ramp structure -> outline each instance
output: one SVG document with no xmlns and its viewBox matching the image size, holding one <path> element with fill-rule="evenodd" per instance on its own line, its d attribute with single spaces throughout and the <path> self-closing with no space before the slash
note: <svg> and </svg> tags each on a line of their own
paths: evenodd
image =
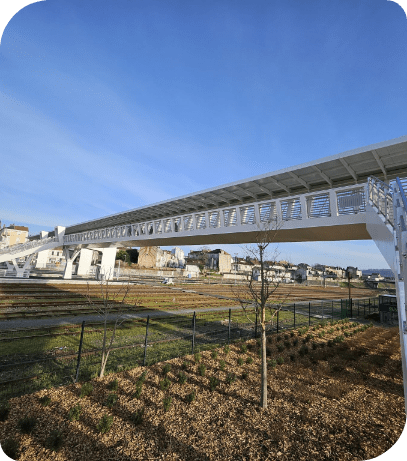
<svg viewBox="0 0 407 461">
<path fill-rule="evenodd" d="M 43 232 L 26 243 L 0 249 L 0 263 L 7 263 L 6 273 L 21 277 L 27 276 L 33 254 L 62 246 L 67 262 L 63 278 L 72 278 L 72 262 L 80 255 L 83 273 L 91 263 L 90 250 L 97 249 L 102 252 L 101 274 L 108 278 L 112 276 L 117 246 L 154 246 L 250 243 L 256 241 L 259 230 L 275 228 L 274 242 L 326 241 L 372 239 L 395 274 L 405 391 L 407 379 L 406 361 L 407 349 L 406 305 L 407 271 L 407 179 L 407 146 L 407 136 L 356 149 L 310 162 L 165 201 L 66 227 L 57 226 L 52 233 Z"/>
</svg>

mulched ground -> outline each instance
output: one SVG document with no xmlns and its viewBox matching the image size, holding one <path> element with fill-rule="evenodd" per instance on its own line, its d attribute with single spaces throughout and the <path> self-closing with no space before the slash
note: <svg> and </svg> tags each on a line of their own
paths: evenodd
<svg viewBox="0 0 407 461">
<path fill-rule="evenodd" d="M 290 348 L 278 353 L 277 345 L 284 342 L 284 336 L 279 343 L 274 336 L 269 346 L 270 358 L 284 357 L 284 363 L 268 370 L 268 409 L 259 409 L 259 357 L 255 340 L 249 341 L 247 353 L 240 352 L 240 344 L 232 344 L 228 355 L 221 348 L 215 360 L 208 351 L 202 353 L 202 361 L 206 366 L 206 376 L 200 376 L 193 356 L 170 360 L 171 371 L 167 374 L 172 384 L 168 391 L 161 390 L 159 384 L 163 377 L 163 362 L 147 368 L 148 373 L 140 398 L 135 398 L 136 382 L 145 369 L 139 368 L 92 381 L 94 389 L 89 397 L 79 398 L 81 383 L 11 399 L 9 419 L 0 423 L 0 442 L 12 437 L 20 442 L 20 460 L 190 460 L 361 460 L 374 458 L 385 452 L 398 440 L 405 423 L 404 398 L 398 330 L 372 327 L 328 348 L 327 340 L 343 332 L 328 333 L 322 338 L 315 337 L 319 331 L 309 331 L 315 336 L 309 343 L 310 352 L 302 358 L 298 353 L 305 335 L 289 337 Z M 47 448 L 47 436 L 57 427 L 63 435 L 63 447 L 58 452 Z M 111 410 L 105 404 L 109 391 L 109 383 L 118 378 L 118 402 Z M 25 416 L 38 418 L 32 434 L 22 434 L 18 427 L 18 421 Z M 104 414 L 113 414 L 113 426 L 109 432 L 101 435 L 96 426 Z M 69 421 L 67 417 L 70 408 L 78 403 L 83 407 L 79 421 Z M 135 411 L 141 408 L 145 410 L 142 424 L 136 426 L 131 419 Z M 184 385 L 178 383 L 178 374 L 186 360 L 188 381 Z M 219 377 L 220 385 L 212 392 L 209 387 L 210 376 Z M 172 396 L 172 405 L 166 413 L 163 408 L 164 396 Z M 38 400 L 45 395 L 51 397 L 51 404 L 45 408 Z M 189 404 L 186 398 L 195 389 L 197 399 Z M 228 385 L 227 374 L 236 373 L 237 379 Z M 225 371 L 219 370 L 219 360 L 226 361 Z M 315 351 L 311 348 L 312 341 L 317 344 Z M 253 359 L 253 363 L 245 363 L 248 357 Z M 243 365 L 238 364 L 239 357 L 245 361 Z M 248 374 L 246 379 L 241 378 L 244 371 Z M 298 345 L 291 345 L 297 337 Z"/>
</svg>

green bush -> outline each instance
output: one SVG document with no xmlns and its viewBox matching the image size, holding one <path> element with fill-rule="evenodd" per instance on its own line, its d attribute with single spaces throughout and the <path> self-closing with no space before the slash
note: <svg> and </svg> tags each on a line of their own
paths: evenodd
<svg viewBox="0 0 407 461">
<path fill-rule="evenodd" d="M 239 366 L 243 365 L 244 361 L 243 362 L 243 358 L 239 357 L 237 360 L 237 362 Z"/>
<path fill-rule="evenodd" d="M 292 336 L 293 338 L 295 334 L 292 330 L 290 333 L 291 338 Z"/>
<path fill-rule="evenodd" d="M 80 404 L 78 402 L 78 404 L 72 407 L 71 408 L 68 413 L 68 419 L 71 421 L 75 421 L 79 420 L 82 410 L 82 408 Z"/>
<path fill-rule="evenodd" d="M 281 335 L 277 335 L 276 340 L 277 342 L 281 341 L 282 338 Z"/>
<path fill-rule="evenodd" d="M 206 367 L 204 363 L 201 363 L 198 367 L 198 372 L 200 376 L 204 376 L 206 371 Z"/>
<path fill-rule="evenodd" d="M 99 423 L 97 425 L 97 429 L 100 433 L 104 434 L 108 432 L 111 428 L 113 424 L 113 416 L 111 415 L 105 414 L 99 421 Z"/>
<path fill-rule="evenodd" d="M 251 364 L 253 362 L 253 358 L 251 357 L 247 357 L 246 362 L 247 364 Z"/>
<path fill-rule="evenodd" d="M 202 357 L 200 353 L 195 353 L 194 355 L 194 359 L 196 363 L 199 363 L 200 362 Z"/>
<path fill-rule="evenodd" d="M 295 338 L 292 342 L 293 346 L 297 346 L 298 344 L 298 338 Z"/>
<path fill-rule="evenodd" d="M 91 383 L 84 383 L 81 388 L 80 393 L 80 398 L 82 398 L 90 395 L 93 391 L 93 387 Z"/>
<path fill-rule="evenodd" d="M 313 350 L 317 349 L 317 344 L 314 342 L 312 342 L 312 348 Z"/>
<path fill-rule="evenodd" d="M 141 395 L 142 391 L 142 386 L 143 386 L 142 382 L 137 382 L 136 387 L 136 389 L 134 395 L 135 398 L 139 399 Z"/>
<path fill-rule="evenodd" d="M 165 377 L 171 369 L 171 364 L 167 363 L 163 366 L 162 371 L 162 373 Z"/>
<path fill-rule="evenodd" d="M 109 383 L 108 388 L 109 389 L 113 391 L 117 391 L 118 389 L 118 381 L 119 380 L 115 379 Z"/>
<path fill-rule="evenodd" d="M 295 354 L 290 354 L 290 360 L 294 362 L 296 359 L 296 358 Z"/>
<path fill-rule="evenodd" d="M 247 345 L 245 344 L 241 344 L 241 345 L 240 349 L 241 353 L 246 353 L 247 351 Z"/>
<path fill-rule="evenodd" d="M 143 384 L 145 382 L 147 375 L 147 370 L 145 370 L 140 376 L 137 381 L 139 383 Z"/>
<path fill-rule="evenodd" d="M 230 351 L 230 347 L 227 345 L 224 346 L 224 352 L 226 356 Z"/>
<path fill-rule="evenodd" d="M 133 413 L 132 418 L 133 424 L 138 425 L 139 425 L 142 423 L 144 412 L 144 408 L 140 408 L 142 409 L 137 410 Z"/>
<path fill-rule="evenodd" d="M 28 434 L 32 432 L 37 422 L 37 419 L 33 417 L 28 417 L 26 416 L 18 421 L 18 427 L 20 431 L 26 434 Z"/>
<path fill-rule="evenodd" d="M 172 401 L 172 397 L 170 396 L 168 396 L 163 399 L 163 403 L 164 411 L 166 412 L 170 409 Z"/>
<path fill-rule="evenodd" d="M 277 346 L 277 350 L 280 352 L 282 352 L 284 349 L 285 348 L 283 344 L 278 344 Z"/>
<path fill-rule="evenodd" d="M 159 385 L 161 390 L 164 391 L 168 390 L 171 384 L 171 382 L 168 377 L 166 377 L 161 381 L 160 381 Z"/>
<path fill-rule="evenodd" d="M 289 341 L 285 341 L 284 344 L 285 348 L 288 349 L 291 347 L 291 343 Z"/>
<path fill-rule="evenodd" d="M 8 438 L 1 442 L 1 447 L 4 453 L 10 458 L 14 460 L 18 459 L 19 455 L 20 447 L 20 442 L 13 438 Z"/>
<path fill-rule="evenodd" d="M 44 396 L 40 398 L 39 399 L 40 404 L 45 407 L 49 405 L 51 403 L 51 399 L 50 397 L 45 395 L 46 396 Z"/>
<path fill-rule="evenodd" d="M 288 334 L 284 334 L 284 338 L 286 342 L 289 338 L 289 335 Z"/>
<path fill-rule="evenodd" d="M 277 362 L 274 358 L 273 360 L 269 361 L 269 365 L 271 368 L 275 368 L 277 366 Z"/>
<path fill-rule="evenodd" d="M 228 373 L 227 377 L 226 378 L 226 383 L 229 384 L 230 384 L 236 380 L 236 375 L 233 373 Z"/>
<path fill-rule="evenodd" d="M 183 361 L 182 366 L 181 364 L 181 368 L 184 370 L 187 370 L 189 366 L 189 363 L 187 361 Z"/>
<path fill-rule="evenodd" d="M 178 377 L 178 382 L 183 385 L 184 384 L 186 383 L 187 379 L 187 377 L 185 373 L 181 372 L 179 372 Z"/>
<path fill-rule="evenodd" d="M 278 357 L 277 359 L 277 363 L 280 365 L 284 363 L 284 361 L 283 357 Z"/>
<path fill-rule="evenodd" d="M 215 360 L 216 360 L 218 356 L 218 351 L 214 350 L 213 352 L 212 350 L 211 357 Z"/>
<path fill-rule="evenodd" d="M 327 343 L 328 347 L 332 347 L 334 344 L 332 340 L 331 339 L 327 341 L 329 342 Z"/>
<path fill-rule="evenodd" d="M 246 380 L 248 377 L 248 373 L 246 372 L 242 372 L 241 378 L 242 380 Z"/>
<path fill-rule="evenodd" d="M 308 334 L 306 337 L 306 341 L 308 342 L 314 337 L 310 334 Z"/>
<path fill-rule="evenodd" d="M 109 408 L 113 408 L 116 404 L 118 400 L 118 396 L 115 392 L 109 394 L 106 400 L 105 405 L 109 407 Z"/>
<path fill-rule="evenodd" d="M 8 403 L 7 403 L 0 406 L 0 421 L 6 421 L 9 415 L 9 411 L 10 411 Z"/>
<path fill-rule="evenodd" d="M 191 403 L 192 402 L 196 399 L 196 394 L 195 390 L 193 391 L 189 394 L 186 397 L 187 402 Z"/>
<path fill-rule="evenodd" d="M 225 370 L 225 365 L 226 365 L 224 360 L 220 360 L 219 363 L 219 369 L 223 371 Z"/>
<path fill-rule="evenodd" d="M 308 346 L 304 345 L 300 348 L 299 353 L 302 357 L 303 356 L 307 354 L 308 354 L 309 350 Z"/>
<path fill-rule="evenodd" d="M 53 451 L 57 451 L 62 447 L 64 440 L 62 434 L 58 429 L 53 429 L 47 438 L 45 444 L 45 446 Z"/>
<path fill-rule="evenodd" d="M 211 376 L 209 380 L 209 384 L 211 392 L 212 391 L 214 391 L 219 384 L 219 379 L 217 377 L 213 376 Z"/>
</svg>

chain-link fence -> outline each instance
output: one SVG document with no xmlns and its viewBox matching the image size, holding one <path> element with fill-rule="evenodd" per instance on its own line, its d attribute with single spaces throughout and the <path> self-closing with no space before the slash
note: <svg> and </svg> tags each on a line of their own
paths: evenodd
<svg viewBox="0 0 407 461">
<path fill-rule="evenodd" d="M 87 323 L 51 328 L 0 331 L 0 400 L 46 388 L 67 384 L 77 381 L 85 381 L 98 376 L 100 368 L 104 329 L 104 323 Z M 257 316 L 254 309 L 250 307 L 244 310 L 240 308 L 190 314 L 164 314 L 123 321 L 117 326 L 105 373 L 117 372 L 191 354 L 195 352 L 218 347 L 223 344 L 237 340 L 260 336 L 260 320 Z M 378 311 L 378 297 L 364 299 L 303 302 L 284 305 L 279 311 L 273 305 L 266 311 L 267 335 L 287 329 L 292 329 L 347 317 L 362 317 Z M 114 329 L 114 324 L 107 324 L 107 343 L 108 345 Z"/>
</svg>

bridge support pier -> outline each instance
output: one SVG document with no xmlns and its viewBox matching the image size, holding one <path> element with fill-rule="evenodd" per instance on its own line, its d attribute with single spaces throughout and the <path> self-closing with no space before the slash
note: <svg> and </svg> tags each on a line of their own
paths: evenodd
<svg viewBox="0 0 407 461">
<path fill-rule="evenodd" d="M 91 266 L 93 255 L 93 250 L 82 248 L 80 251 L 79 263 L 78 266 L 77 275 L 85 276 L 89 274 L 89 271 Z"/>
<path fill-rule="evenodd" d="M 72 279 L 72 273 L 73 263 L 74 261 L 81 251 L 80 248 L 75 248 L 71 254 L 72 250 L 66 247 L 64 247 L 64 255 L 66 260 L 66 264 L 63 276 L 63 279 Z"/>
<path fill-rule="evenodd" d="M 35 264 L 35 268 L 46 268 L 46 264 L 48 259 L 48 250 L 44 250 L 37 253 L 37 259 Z"/>
<path fill-rule="evenodd" d="M 16 278 L 23 278 L 24 276 L 25 271 L 29 269 L 28 268 L 30 265 L 32 260 L 35 255 L 36 254 L 31 254 L 33 255 L 28 256 L 23 266 L 24 267 L 19 267 L 16 259 L 12 259 L 12 262 L 14 267 L 16 271 Z"/>
<path fill-rule="evenodd" d="M 112 280 L 114 275 L 114 271 L 115 261 L 117 249 L 115 246 L 110 248 L 104 248 L 100 251 L 102 251 L 102 257 L 100 269 L 99 273 L 96 274 L 96 278 L 100 280 Z"/>
</svg>

